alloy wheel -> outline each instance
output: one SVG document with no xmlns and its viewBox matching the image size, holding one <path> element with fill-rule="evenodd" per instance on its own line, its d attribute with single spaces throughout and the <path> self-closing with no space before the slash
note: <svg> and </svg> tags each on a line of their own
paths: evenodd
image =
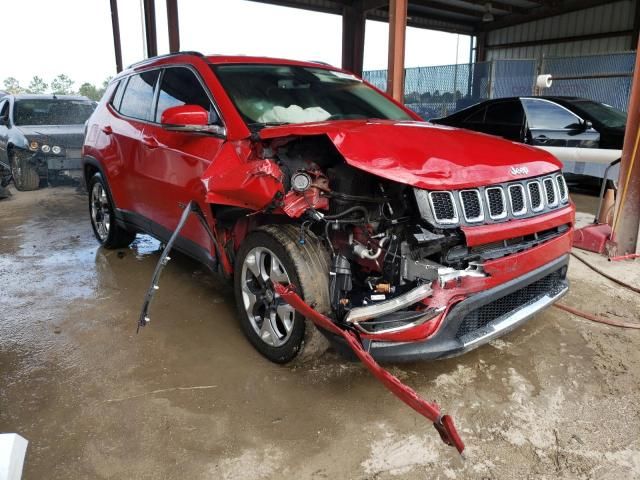
<svg viewBox="0 0 640 480">
<path fill-rule="evenodd" d="M 242 265 L 241 278 L 242 295 L 243 305 L 251 325 L 262 341 L 271 347 L 280 347 L 288 341 L 293 331 L 295 315 L 295 310 L 280 298 L 278 294 L 273 290 L 273 282 L 277 282 L 287 286 L 290 282 L 289 276 L 279 258 L 269 249 L 262 247 L 255 247 L 247 253 Z"/>
<path fill-rule="evenodd" d="M 101 241 L 105 241 L 109 235 L 111 216 L 111 209 L 108 197 L 104 188 L 101 183 L 97 182 L 92 186 L 91 197 L 91 218 L 95 229 Z"/>
</svg>

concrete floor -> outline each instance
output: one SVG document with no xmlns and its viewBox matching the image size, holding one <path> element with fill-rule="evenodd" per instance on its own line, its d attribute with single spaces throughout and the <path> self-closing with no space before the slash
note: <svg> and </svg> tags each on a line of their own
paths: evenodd
<svg viewBox="0 0 640 480">
<path fill-rule="evenodd" d="M 640 332 L 594 324 L 553 308 L 537 316 L 522 329 L 462 357 L 436 362 L 394 366 L 391 370 L 428 399 L 434 399 L 454 417 L 467 445 L 465 462 L 439 440 L 433 427 L 390 394 L 357 363 L 347 363 L 330 352 L 312 363 L 299 366 L 277 366 L 263 359 L 244 339 L 236 321 L 233 297 L 228 287 L 187 258 L 177 255 L 166 269 L 151 313 L 152 323 L 136 336 L 135 329 L 138 312 L 158 255 L 158 242 L 140 235 L 130 250 L 108 251 L 98 248 L 90 229 L 85 198 L 69 188 L 57 188 L 18 194 L 0 204 L 0 432 L 18 432 L 29 440 L 24 479 L 235 479 L 292 478 L 332 479 L 471 478 L 640 478 Z M 638 321 L 640 296 L 626 292 L 573 260 L 570 271 L 572 290 L 564 302 L 602 315 Z M 638 264 L 626 264 L 617 273 L 640 280 Z"/>
</svg>

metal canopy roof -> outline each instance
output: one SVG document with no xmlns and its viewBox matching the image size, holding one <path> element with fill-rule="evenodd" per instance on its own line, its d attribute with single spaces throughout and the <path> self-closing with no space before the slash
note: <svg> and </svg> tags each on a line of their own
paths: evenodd
<svg viewBox="0 0 640 480">
<path fill-rule="evenodd" d="M 456 33 L 475 34 L 539 19 L 610 3 L 615 3 L 615 0 L 415 0 L 409 0 L 408 5 L 408 26 L 431 29 Z M 341 15 L 346 7 L 365 11 L 367 18 L 373 20 L 388 21 L 389 16 L 388 9 L 389 2 L 381 0 L 251 0 L 262 3 L 297 8 Z"/>
</svg>

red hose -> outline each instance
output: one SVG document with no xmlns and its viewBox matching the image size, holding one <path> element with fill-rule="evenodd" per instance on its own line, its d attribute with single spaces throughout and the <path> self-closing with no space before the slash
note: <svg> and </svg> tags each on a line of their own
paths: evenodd
<svg viewBox="0 0 640 480">
<path fill-rule="evenodd" d="M 572 257 L 573 256 L 583 263 L 592 270 L 613 282 L 626 288 L 637 293 L 640 293 L 640 288 L 630 285 L 606 273 L 597 267 L 590 263 L 573 252 L 571 252 Z"/>
<path fill-rule="evenodd" d="M 554 306 L 560 309 L 578 316 L 595 322 L 626 328 L 636 329 L 640 329 L 640 324 L 626 322 L 607 318 L 588 313 L 566 305 L 559 303 L 555 303 Z"/>
</svg>

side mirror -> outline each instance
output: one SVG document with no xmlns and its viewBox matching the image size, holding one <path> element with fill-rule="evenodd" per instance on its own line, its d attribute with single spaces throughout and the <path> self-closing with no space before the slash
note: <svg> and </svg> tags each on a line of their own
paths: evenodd
<svg viewBox="0 0 640 480">
<path fill-rule="evenodd" d="M 583 125 L 584 131 L 589 130 L 593 128 L 593 126 L 592 122 L 588 120 L 584 120 Z"/>
<path fill-rule="evenodd" d="M 220 136 L 225 136 L 226 132 L 225 128 L 218 125 L 213 125 L 209 124 L 209 113 L 199 105 L 186 105 L 171 107 L 165 110 L 161 116 L 161 124 L 166 130 L 190 132 L 201 133 L 211 133 Z"/>
</svg>

